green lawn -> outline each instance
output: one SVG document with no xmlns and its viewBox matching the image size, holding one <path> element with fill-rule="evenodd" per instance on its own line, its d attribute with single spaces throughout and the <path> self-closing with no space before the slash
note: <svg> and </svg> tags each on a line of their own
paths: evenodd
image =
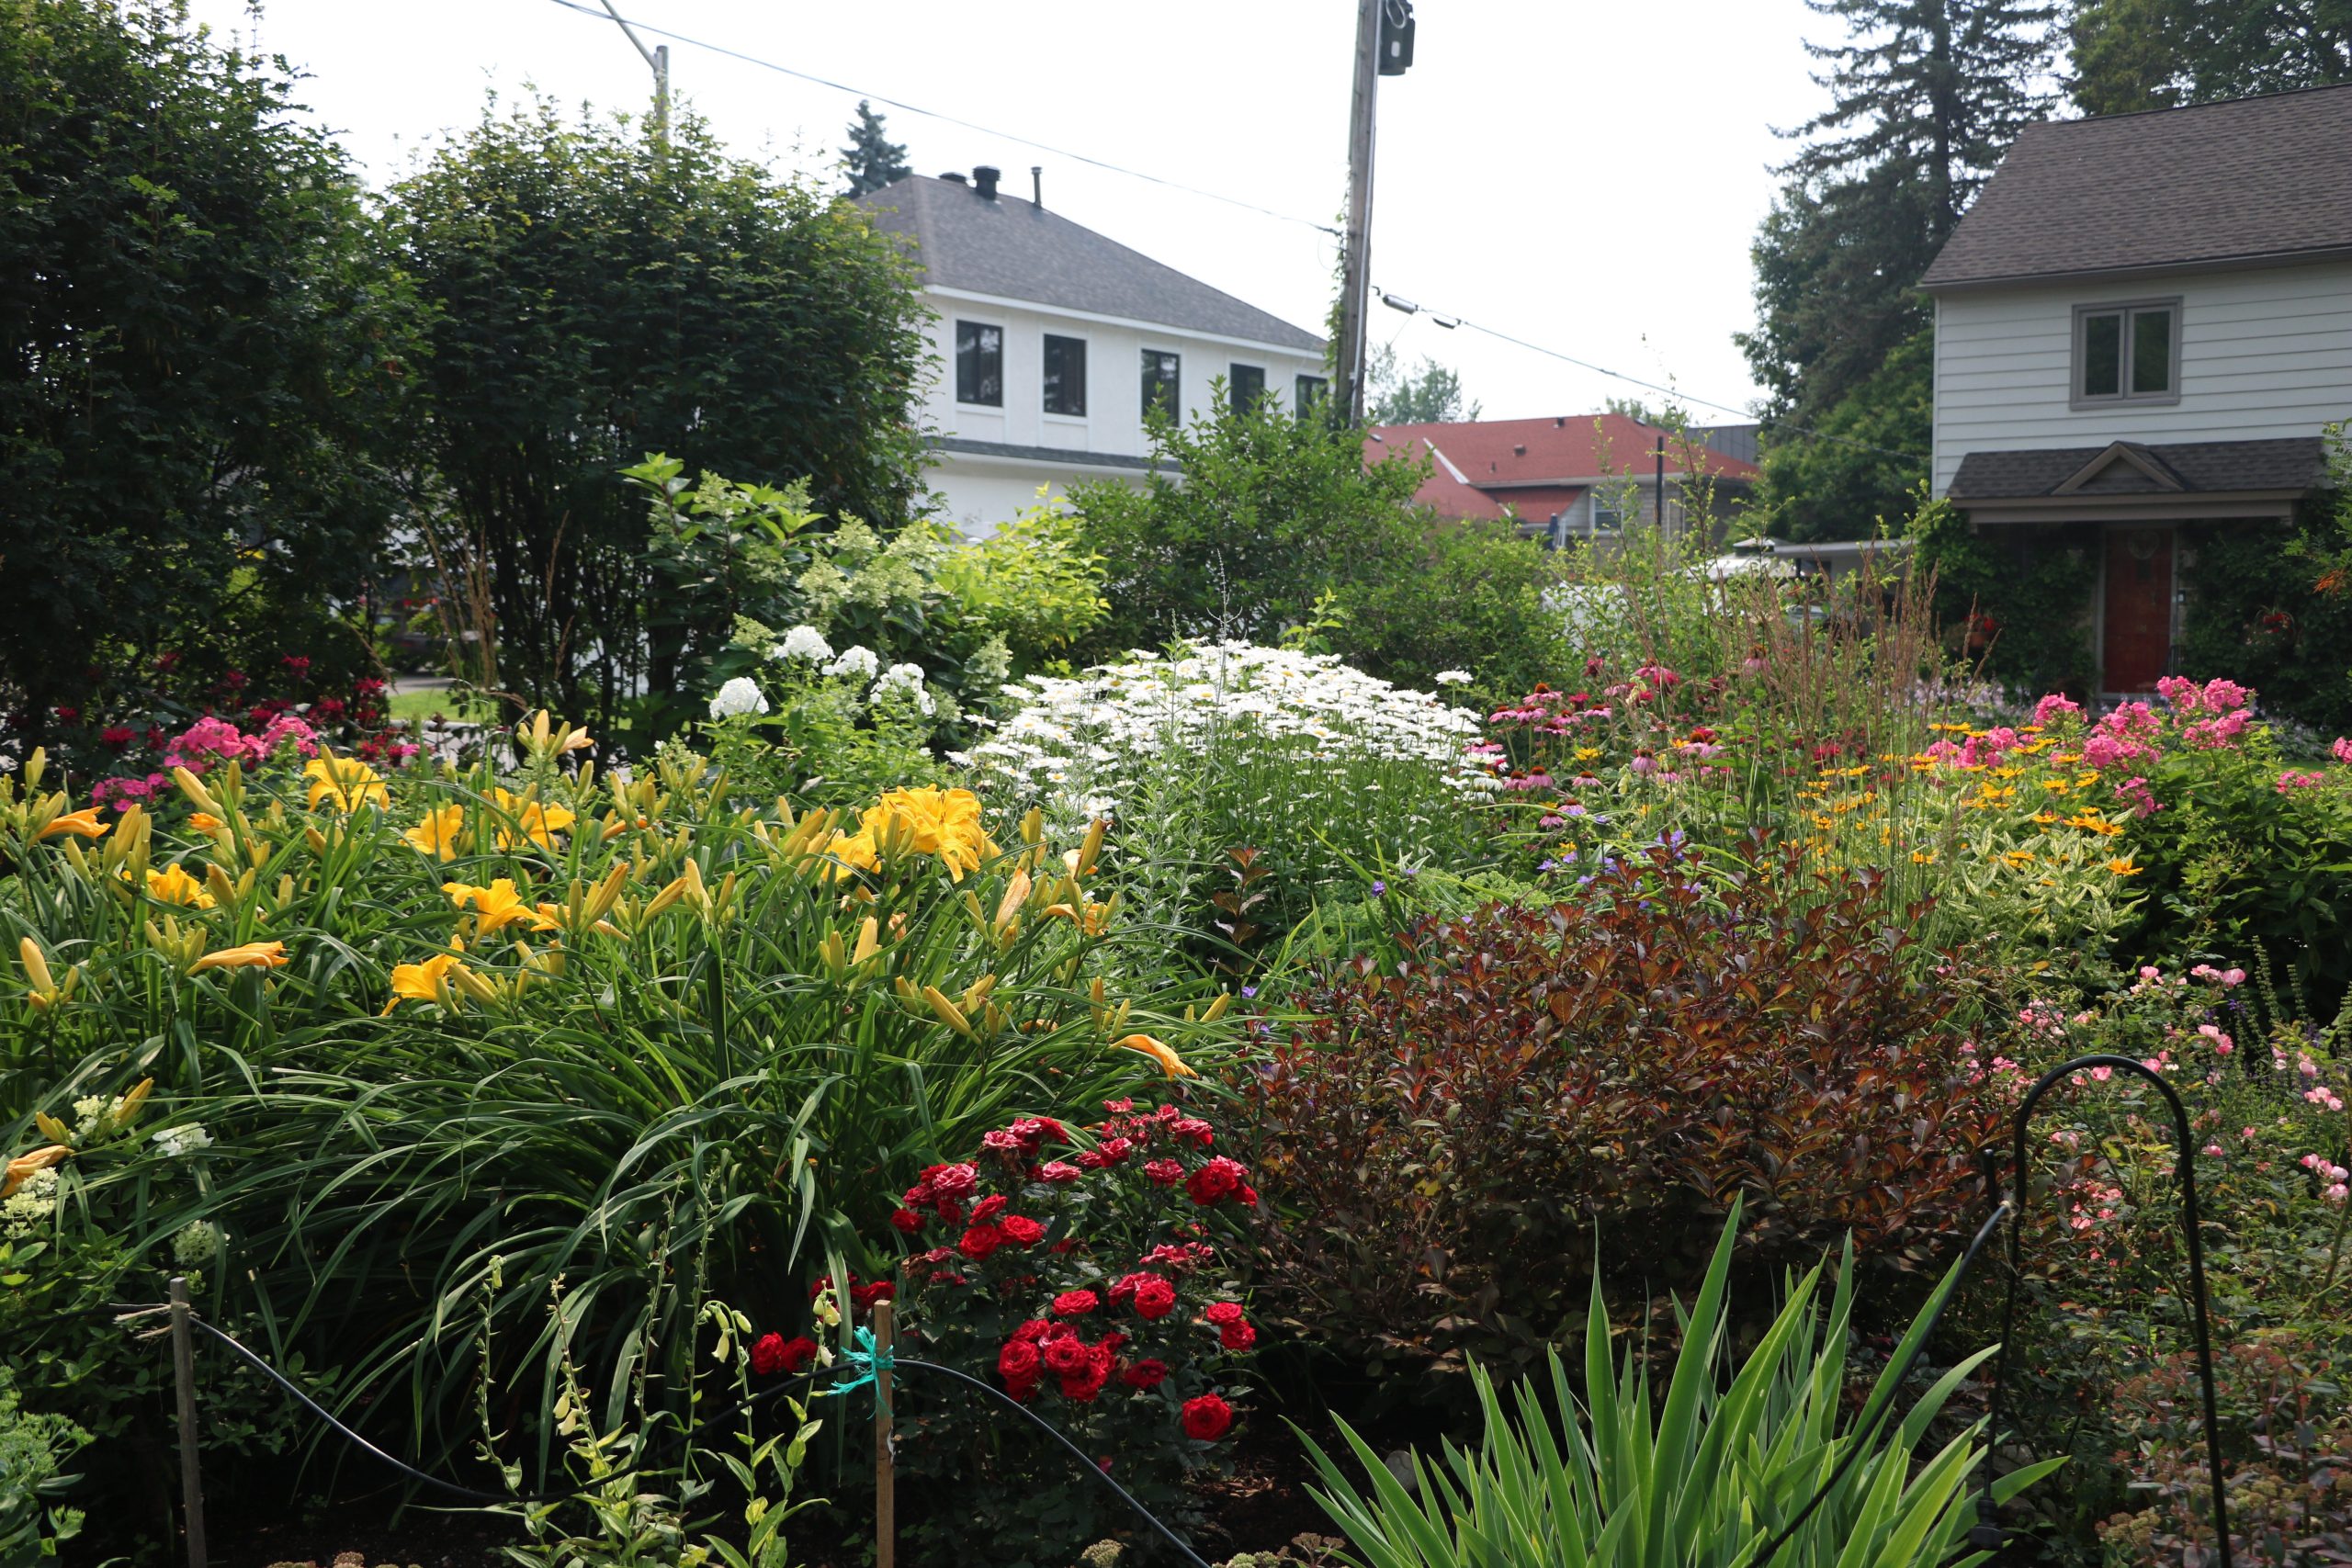
<svg viewBox="0 0 2352 1568">
<path fill-rule="evenodd" d="M 479 699 L 469 701 L 448 688 L 432 688 L 397 692 L 390 696 L 389 715 L 392 721 L 404 724 L 412 720 L 431 718 L 436 716 L 448 720 L 481 722 L 494 717 L 495 704 Z"/>
</svg>

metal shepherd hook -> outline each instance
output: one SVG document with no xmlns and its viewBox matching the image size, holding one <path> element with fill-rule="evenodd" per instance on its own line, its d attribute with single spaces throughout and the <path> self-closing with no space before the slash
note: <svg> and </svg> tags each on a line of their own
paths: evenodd
<svg viewBox="0 0 2352 1568">
<path fill-rule="evenodd" d="M 2217 1550 L 2221 1568 L 2234 1568 L 2217 1415 L 2216 1386 L 2207 1313 L 2207 1293 L 2194 1167 L 2196 1149 L 2185 1104 L 2161 1076 L 2135 1059 L 2109 1053 L 2083 1055 L 2049 1070 L 2029 1089 L 2014 1116 L 2014 1168 L 2019 1214 L 2029 1190 L 2028 1125 L 2042 1097 L 2060 1081 L 2084 1070 L 2104 1067 L 2136 1075 L 2154 1087 L 2169 1106 L 2177 1129 L 2177 1167 L 2191 1283 L 2191 1323 L 2198 1361 Z M 1993 1441 L 1999 1441 L 2003 1392 L 2012 1356 L 2023 1234 L 2022 1223 L 2011 1224 L 2009 1267 L 2000 1349 L 1990 1401 L 1987 1430 Z M 1990 1466 L 1988 1461 L 1984 1513 L 1988 1521 L 1972 1531 L 1972 1545 L 1998 1548 L 2007 1536 L 1991 1519 Z"/>
</svg>

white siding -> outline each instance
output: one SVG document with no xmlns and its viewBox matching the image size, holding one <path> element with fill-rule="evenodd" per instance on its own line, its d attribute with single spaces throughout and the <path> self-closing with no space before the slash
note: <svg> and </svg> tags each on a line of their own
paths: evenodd
<svg viewBox="0 0 2352 1568">
<path fill-rule="evenodd" d="M 2312 435 L 2329 422 L 2352 417 L 2352 263 L 2147 277 L 2117 283 L 2022 287 L 1943 295 L 1938 298 L 1935 378 L 1934 489 L 1945 494 L 1962 457 L 1970 451 L 2097 446 L 2119 439 L 2162 443 Z M 2069 408 L 2074 310 L 2078 304 L 2178 296 L 2181 299 L 2179 401 L 2169 405 L 2125 404 L 2086 411 Z"/>
<path fill-rule="evenodd" d="M 933 364 L 924 396 L 923 422 L 933 434 L 1015 446 L 1136 457 L 1148 456 L 1141 393 L 1142 354 L 1147 348 L 1181 355 L 1180 392 L 1186 421 L 1211 405 L 1211 382 L 1241 363 L 1264 369 L 1266 389 L 1286 409 L 1291 406 L 1296 375 L 1326 376 L 1319 356 L 1205 334 L 1064 312 L 1037 305 L 971 297 L 934 288 L 926 297 L 934 316 L 928 328 Z M 1000 460 L 988 466 L 1000 470 L 984 482 L 976 465 L 942 460 L 927 477 L 946 499 L 948 515 L 967 534 L 982 537 L 1012 514 L 1006 502 L 1016 494 L 1025 505 L 1040 482 L 1061 490 L 1077 475 L 1045 467 L 1016 476 Z M 1003 401 L 1000 409 L 958 403 L 955 398 L 956 322 L 960 319 L 1004 329 Z M 1047 333 L 1087 341 L 1087 412 L 1081 418 L 1043 412 L 1043 340 Z"/>
</svg>

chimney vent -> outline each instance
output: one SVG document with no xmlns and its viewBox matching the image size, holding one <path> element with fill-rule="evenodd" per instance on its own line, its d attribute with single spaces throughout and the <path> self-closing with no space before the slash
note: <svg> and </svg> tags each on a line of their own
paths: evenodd
<svg viewBox="0 0 2352 1568">
<path fill-rule="evenodd" d="M 1042 165 L 1033 165 L 1030 171 L 1033 177 L 1033 204 L 1042 211 L 1043 207 L 1042 195 Z"/>
<path fill-rule="evenodd" d="M 984 199 L 992 201 L 997 199 L 999 183 L 1001 172 L 998 167 L 988 165 L 975 166 L 972 175 L 973 182 L 978 195 Z"/>
<path fill-rule="evenodd" d="M 1523 444 L 1514 444 L 1513 450 L 1514 456 L 1522 457 L 1526 456 L 1527 448 Z"/>
<path fill-rule="evenodd" d="M 1566 423 L 1566 416 L 1555 416 L 1555 428 L 1564 428 Z"/>
<path fill-rule="evenodd" d="M 948 171 L 939 176 L 943 181 L 963 185 L 967 183 L 967 177 L 962 171 Z"/>
</svg>

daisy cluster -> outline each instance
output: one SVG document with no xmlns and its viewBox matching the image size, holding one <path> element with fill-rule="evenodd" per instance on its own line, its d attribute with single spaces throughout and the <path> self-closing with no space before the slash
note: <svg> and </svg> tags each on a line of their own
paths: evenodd
<svg viewBox="0 0 2352 1568">
<path fill-rule="evenodd" d="M 1233 641 L 1206 645 L 1174 659 L 1138 649 L 1120 663 L 1096 667 L 1077 679 L 1037 676 L 1003 689 L 1008 701 L 1019 705 L 992 739 L 953 759 L 975 769 L 998 791 L 1037 799 L 1076 817 L 1114 816 L 1139 764 L 1164 753 L 1214 754 L 1227 746 L 1270 740 L 1295 755 L 1337 763 L 1359 760 L 1426 763 L 1464 794 L 1490 792 L 1492 781 L 1467 750 L 1479 733 L 1478 716 L 1431 694 L 1399 688 L 1348 666 L 1337 658 Z"/>
</svg>

